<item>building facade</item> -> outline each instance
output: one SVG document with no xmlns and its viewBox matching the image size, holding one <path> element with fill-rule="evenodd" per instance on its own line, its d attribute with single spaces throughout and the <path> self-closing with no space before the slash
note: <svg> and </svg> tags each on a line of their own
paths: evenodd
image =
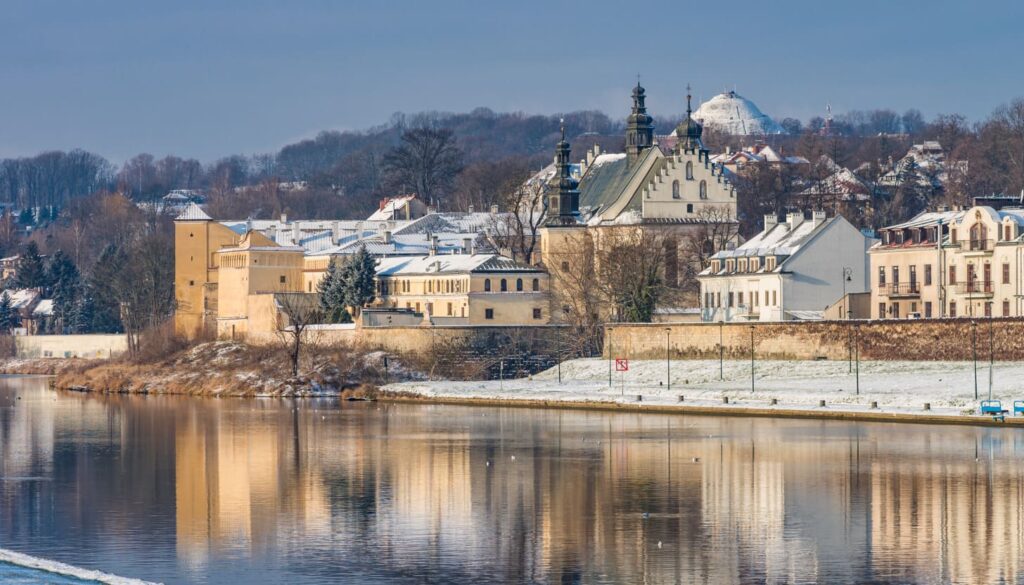
<svg viewBox="0 0 1024 585">
<path fill-rule="evenodd" d="M 882 319 L 915 318 L 943 318 L 1003 316 L 1010 317 L 1024 316 L 1024 281 L 1024 242 L 1021 238 L 1024 221 L 1024 209 L 1007 208 L 999 209 L 984 205 L 970 208 L 924 212 L 904 223 L 889 226 L 880 230 L 880 241 L 869 250 L 872 299 L 872 318 Z"/>
<path fill-rule="evenodd" d="M 801 213 L 790 213 L 784 222 L 778 222 L 775 216 L 766 216 L 764 230 L 737 248 L 719 252 L 712 256 L 710 264 L 699 276 L 702 320 L 707 322 L 766 321 L 821 319 L 826 308 L 847 294 L 867 291 L 868 286 L 866 250 L 874 241 L 840 216 L 826 217 L 825 212 L 814 212 L 809 220 Z"/>
</svg>

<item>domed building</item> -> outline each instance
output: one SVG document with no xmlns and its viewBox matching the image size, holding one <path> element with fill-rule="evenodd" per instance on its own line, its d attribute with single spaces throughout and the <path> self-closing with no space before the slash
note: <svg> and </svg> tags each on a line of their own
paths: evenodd
<svg viewBox="0 0 1024 585">
<path fill-rule="evenodd" d="M 703 103 L 699 107 L 693 114 L 693 118 L 702 122 L 705 126 L 712 127 L 719 131 L 735 135 L 761 135 L 786 134 L 785 129 L 764 113 L 752 102 L 733 91 L 717 95 Z"/>
</svg>

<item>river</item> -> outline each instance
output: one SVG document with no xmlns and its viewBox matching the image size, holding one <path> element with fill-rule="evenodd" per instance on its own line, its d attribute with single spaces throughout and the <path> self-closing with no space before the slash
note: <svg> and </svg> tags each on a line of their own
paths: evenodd
<svg viewBox="0 0 1024 585">
<path fill-rule="evenodd" d="M 0 377 L 0 547 L 85 568 L 163 583 L 940 583 L 1024 583 L 1024 430 L 990 428 L 405 404 L 340 402 L 332 399 L 280 400 L 88 395 L 50 391 L 44 378 Z"/>
</svg>

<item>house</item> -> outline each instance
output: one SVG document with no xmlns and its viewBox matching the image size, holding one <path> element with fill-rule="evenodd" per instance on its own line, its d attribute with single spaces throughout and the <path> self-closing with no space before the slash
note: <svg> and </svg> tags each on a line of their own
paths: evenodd
<svg viewBox="0 0 1024 585">
<path fill-rule="evenodd" d="M 702 321 L 771 321 L 821 319 L 825 308 L 846 294 L 866 291 L 868 287 L 866 251 L 873 241 L 841 216 L 827 217 L 824 212 L 816 211 L 807 220 L 802 213 L 790 213 L 782 223 L 774 216 L 764 216 L 764 230 L 734 250 L 723 250 L 713 255 L 709 266 L 699 274 Z"/>
<path fill-rule="evenodd" d="M 405 195 L 381 199 L 379 209 L 368 218 L 368 221 L 377 221 L 403 219 L 406 220 L 416 219 L 427 215 L 430 211 L 425 203 L 418 198 L 416 194 Z"/>
<path fill-rule="evenodd" d="M 996 208 L 986 205 L 975 205 L 969 208 L 941 209 L 923 212 L 908 221 L 880 229 L 880 241 L 869 250 L 871 282 L 871 305 L 874 318 L 940 318 L 1000 316 L 1007 317 L 1024 317 L 1024 298 L 1020 292 L 1024 277 L 1021 260 L 1024 256 L 1024 208 Z"/>
<path fill-rule="evenodd" d="M 762 142 L 758 142 L 751 146 L 745 147 L 736 151 L 727 148 L 725 152 L 711 156 L 712 163 L 720 165 L 731 171 L 735 172 L 747 165 L 759 163 L 773 165 L 809 165 L 809 161 L 805 157 L 795 156 L 786 156 L 772 147 Z"/>
</svg>

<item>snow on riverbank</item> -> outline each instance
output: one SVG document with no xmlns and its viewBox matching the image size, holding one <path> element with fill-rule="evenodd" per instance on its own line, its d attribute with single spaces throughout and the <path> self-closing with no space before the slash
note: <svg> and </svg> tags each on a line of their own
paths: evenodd
<svg viewBox="0 0 1024 585">
<path fill-rule="evenodd" d="M 568 361 L 561 365 L 562 383 L 558 383 L 558 369 L 554 368 L 527 379 L 462 382 L 445 381 L 409 382 L 386 386 L 384 390 L 438 398 L 468 398 L 581 402 L 612 402 L 635 403 L 638 394 L 643 396 L 643 404 L 680 405 L 678 396 L 683 395 L 685 406 L 717 406 L 722 408 L 767 407 L 772 399 L 778 400 L 778 408 L 795 409 L 818 408 L 819 400 L 825 400 L 831 410 L 868 411 L 873 400 L 880 408 L 871 412 L 944 415 L 968 414 L 979 408 L 974 396 L 974 367 L 972 362 L 862 361 L 859 366 L 859 395 L 855 376 L 846 361 L 761 361 L 755 363 L 754 389 L 751 393 L 751 365 L 749 361 L 731 360 L 724 362 L 720 381 L 718 360 L 676 360 L 667 365 L 663 360 L 630 361 L 628 372 L 612 372 L 612 387 L 608 385 L 609 360 L 593 358 Z M 993 367 L 993 398 L 1002 399 L 1004 408 L 1011 409 L 1013 400 L 1024 400 L 1024 362 L 996 362 Z M 979 399 L 988 398 L 988 362 L 978 362 L 977 373 Z M 668 368 L 671 372 L 671 391 L 666 384 Z M 723 397 L 730 397 L 730 405 L 723 404 Z M 931 411 L 924 411 L 924 403 L 930 403 Z"/>
<path fill-rule="evenodd" d="M 40 583 L 50 581 L 44 574 L 59 575 L 69 577 L 88 583 L 102 583 L 112 585 L 153 585 L 148 582 L 135 579 L 121 577 L 94 570 L 85 569 L 62 563 L 28 555 L 5 549 L 0 549 L 0 563 L 6 563 L 20 567 L 41 571 L 43 575 L 28 576 L 34 581 L 38 578 Z"/>
</svg>

